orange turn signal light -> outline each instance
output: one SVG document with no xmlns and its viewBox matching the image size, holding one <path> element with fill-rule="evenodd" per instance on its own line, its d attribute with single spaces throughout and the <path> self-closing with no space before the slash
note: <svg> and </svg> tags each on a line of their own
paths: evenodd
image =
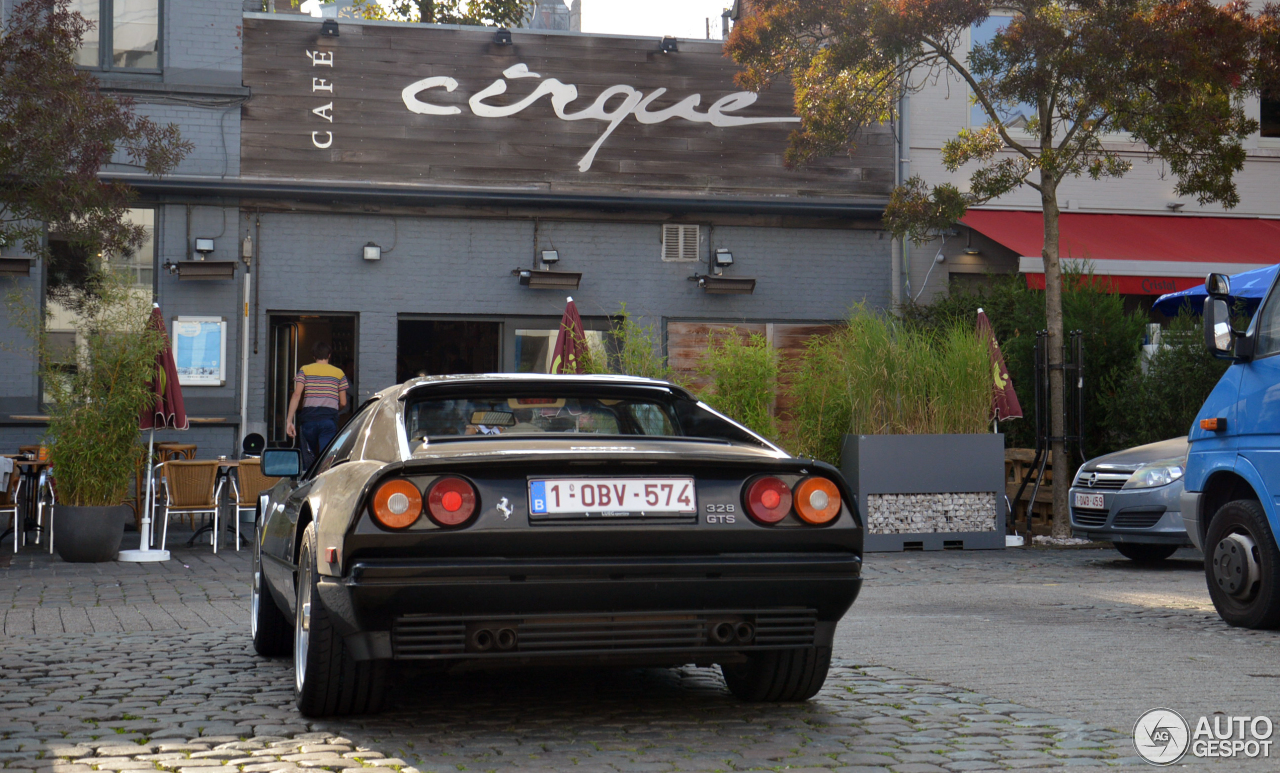
<svg viewBox="0 0 1280 773">
<path fill-rule="evenodd" d="M 385 482 L 376 490 L 373 501 L 373 513 L 376 520 L 383 526 L 393 529 L 403 529 L 415 523 L 421 515 L 423 502 L 421 494 L 415 485 L 406 480 L 398 479 Z"/>
<path fill-rule="evenodd" d="M 1225 431 L 1227 427 L 1227 422 L 1226 418 L 1217 417 L 1215 418 L 1204 419 L 1200 420 L 1199 425 L 1202 430 L 1218 432 L 1219 431 Z"/>
<path fill-rule="evenodd" d="M 811 477 L 802 481 L 794 490 L 794 505 L 797 515 L 808 524 L 819 525 L 828 523 L 838 516 L 841 509 L 841 496 L 839 490 L 833 482 L 825 478 Z"/>
</svg>

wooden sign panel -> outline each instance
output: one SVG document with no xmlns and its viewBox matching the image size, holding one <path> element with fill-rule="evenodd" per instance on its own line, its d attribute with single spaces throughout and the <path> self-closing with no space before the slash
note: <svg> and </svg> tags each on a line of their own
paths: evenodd
<svg viewBox="0 0 1280 773">
<path fill-rule="evenodd" d="M 242 175 L 263 178 L 377 182 L 448 188 L 534 190 L 569 193 L 819 197 L 881 202 L 892 185 L 892 135 L 878 128 L 863 137 L 857 156 L 826 159 L 800 169 L 786 169 L 782 160 L 788 136 L 797 126 L 788 89 L 776 87 L 757 96 L 733 85 L 736 66 L 724 56 L 719 42 L 680 41 L 678 53 L 659 53 L 656 40 L 513 31 L 514 46 L 495 45 L 492 32 L 425 25 L 341 24 L 339 37 L 319 37 L 320 21 L 249 17 L 244 20 L 244 80 L 254 96 L 242 109 L 241 142 Z"/>
</svg>

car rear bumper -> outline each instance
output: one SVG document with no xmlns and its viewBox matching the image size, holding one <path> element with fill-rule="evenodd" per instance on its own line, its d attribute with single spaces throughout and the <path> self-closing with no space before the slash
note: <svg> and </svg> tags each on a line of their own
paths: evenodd
<svg viewBox="0 0 1280 773">
<path fill-rule="evenodd" d="M 816 554 L 749 554 L 667 557 L 412 560 L 369 560 L 354 563 L 344 578 L 321 578 L 318 591 L 355 657 L 436 660 L 553 658 L 593 655 L 701 658 L 760 649 L 830 645 L 836 623 L 856 599 L 861 587 L 860 557 L 846 553 Z M 479 648 L 474 640 L 480 630 L 515 638 L 515 646 Z M 717 637 L 724 623 L 749 636 Z"/>
</svg>

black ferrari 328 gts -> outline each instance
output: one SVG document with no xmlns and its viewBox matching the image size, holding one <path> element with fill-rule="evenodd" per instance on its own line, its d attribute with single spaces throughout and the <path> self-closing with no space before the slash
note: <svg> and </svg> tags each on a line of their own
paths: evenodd
<svg viewBox="0 0 1280 773">
<path fill-rule="evenodd" d="M 259 498 L 252 582 L 252 635 L 256 652 L 273 657 L 293 652 L 298 706 L 308 716 L 371 712 L 379 708 L 390 661 L 415 661 L 444 668 L 562 663 L 659 666 L 720 664 L 730 691 L 745 700 L 798 701 L 814 696 L 827 676 L 836 624 L 859 594 L 863 528 L 846 482 L 831 465 L 794 457 L 667 383 L 636 378 L 510 374 L 419 378 L 385 390 L 360 408 L 311 467 L 303 472 L 295 449 L 264 451 L 262 472 L 284 478 Z"/>
</svg>

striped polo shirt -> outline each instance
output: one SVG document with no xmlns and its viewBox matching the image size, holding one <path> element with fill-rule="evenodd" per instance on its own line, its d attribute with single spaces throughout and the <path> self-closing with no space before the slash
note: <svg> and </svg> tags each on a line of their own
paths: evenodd
<svg viewBox="0 0 1280 773">
<path fill-rule="evenodd" d="M 339 409 L 339 394 L 349 390 L 349 384 L 342 370 L 329 364 L 313 363 L 302 367 L 295 376 L 295 384 L 303 387 L 302 407 L 309 408 L 313 407 Z"/>
</svg>

